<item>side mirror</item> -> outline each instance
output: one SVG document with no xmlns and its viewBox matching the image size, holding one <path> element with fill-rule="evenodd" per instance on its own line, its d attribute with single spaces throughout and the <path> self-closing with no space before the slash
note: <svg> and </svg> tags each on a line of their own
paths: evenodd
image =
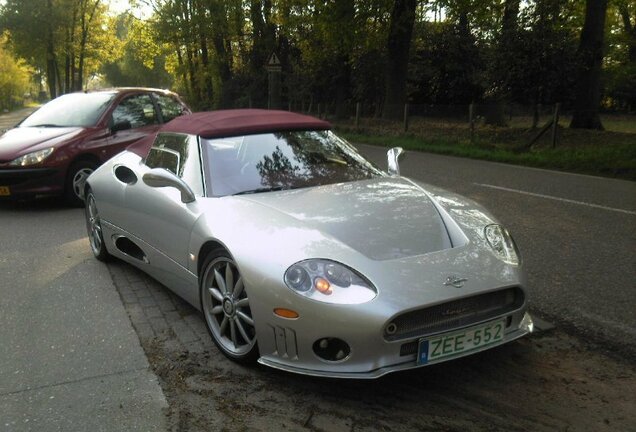
<svg viewBox="0 0 636 432">
<path fill-rule="evenodd" d="M 130 121 L 126 120 L 115 123 L 110 128 L 112 133 L 115 133 L 119 131 L 128 130 L 132 128 L 132 125 Z"/>
<path fill-rule="evenodd" d="M 184 203 L 189 203 L 196 200 L 194 193 L 188 185 L 181 179 L 166 169 L 160 168 L 155 168 L 143 175 L 142 179 L 145 184 L 151 187 L 174 187 L 181 193 L 181 201 Z"/>
<path fill-rule="evenodd" d="M 400 147 L 394 147 L 387 151 L 388 173 L 392 176 L 400 176 L 399 160 L 404 157 L 404 150 Z"/>
</svg>

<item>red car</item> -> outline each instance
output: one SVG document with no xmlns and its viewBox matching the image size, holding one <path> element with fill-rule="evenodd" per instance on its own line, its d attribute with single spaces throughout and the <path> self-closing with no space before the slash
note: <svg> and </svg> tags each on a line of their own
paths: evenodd
<svg viewBox="0 0 636 432">
<path fill-rule="evenodd" d="M 82 205 L 85 180 L 98 166 L 140 139 L 156 132 L 162 124 L 191 111 L 177 94 L 164 90 L 141 88 L 120 88 L 108 90 L 67 94 L 50 101 L 21 122 L 17 127 L 6 132 L 0 138 L 0 197 L 29 198 L 38 195 L 63 195 L 70 205 Z"/>
</svg>

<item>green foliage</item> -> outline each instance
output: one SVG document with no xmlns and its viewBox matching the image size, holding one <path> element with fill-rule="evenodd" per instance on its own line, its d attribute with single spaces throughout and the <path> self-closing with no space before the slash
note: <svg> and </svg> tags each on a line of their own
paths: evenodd
<svg viewBox="0 0 636 432">
<path fill-rule="evenodd" d="M 636 110 L 636 3 L 625 0 L 615 0 L 611 3 L 606 25 L 607 45 L 605 63 L 605 74 L 604 79 L 606 100 L 604 105 L 611 109 L 618 109 L 632 112 Z"/>
<path fill-rule="evenodd" d="M 15 58 L 6 48 L 6 43 L 7 35 L 0 35 L 0 110 L 9 110 L 22 105 L 24 99 L 24 95 L 30 91 L 31 70 L 26 65 L 24 61 Z"/>
<path fill-rule="evenodd" d="M 52 94 L 85 87 L 88 80 L 102 76 L 110 85 L 138 85 L 175 88 L 197 109 L 241 107 L 268 107 L 268 74 L 265 65 L 274 51 L 282 63 L 282 106 L 316 110 L 318 104 L 339 116 L 351 111 L 356 102 L 362 102 L 370 114 L 381 115 L 401 91 L 402 71 L 408 70 L 407 101 L 412 104 L 516 103 L 524 105 L 561 103 L 567 110 L 575 97 L 580 58 L 576 55 L 585 13 L 585 1 L 541 0 L 433 0 L 417 4 L 408 68 L 387 66 L 399 63 L 387 48 L 395 1 L 385 0 L 139 0 L 154 12 L 144 21 L 126 14 L 116 17 L 107 16 L 108 0 L 0 0 L 0 24 L 10 30 L 12 51 L 45 76 Z M 605 61 L 603 66 L 604 106 L 625 111 L 636 109 L 636 8 L 630 0 L 610 0 L 606 31 Z"/>
<path fill-rule="evenodd" d="M 483 70 L 484 72 L 483 53 L 472 34 L 463 32 L 456 24 L 446 22 L 436 23 L 423 22 L 416 26 L 415 47 L 411 62 L 410 85 L 411 102 L 417 104 L 431 103 L 436 104 L 468 104 L 483 97 L 484 93 Z"/>
<path fill-rule="evenodd" d="M 106 5 L 100 0 L 6 0 L 0 10 L 0 19 L 4 27 L 9 30 L 11 37 L 10 41 L 16 54 L 23 58 L 34 68 L 45 72 L 50 94 L 53 98 L 58 94 L 83 89 L 86 79 L 96 74 L 103 60 L 111 55 L 112 42 L 106 29 Z"/>
<path fill-rule="evenodd" d="M 173 81 L 173 77 L 166 69 L 166 59 L 170 52 L 168 44 L 157 42 L 149 22 L 139 20 L 128 14 L 121 14 L 112 21 L 111 26 L 117 38 L 117 46 L 115 60 L 104 64 L 101 69 L 106 81 L 113 86 L 143 86 L 159 88 L 171 88 Z"/>
</svg>

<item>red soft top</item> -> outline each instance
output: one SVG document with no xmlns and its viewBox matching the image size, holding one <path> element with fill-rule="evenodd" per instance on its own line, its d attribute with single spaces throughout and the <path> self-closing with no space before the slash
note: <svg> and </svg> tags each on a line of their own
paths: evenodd
<svg viewBox="0 0 636 432">
<path fill-rule="evenodd" d="M 222 110 L 207 112 L 200 112 L 177 117 L 162 127 L 160 132 L 174 132 L 198 135 L 204 138 L 215 138 L 280 131 L 303 130 L 324 130 L 332 128 L 330 123 L 310 116 L 284 111 L 256 109 L 236 109 L 234 110 Z"/>
</svg>

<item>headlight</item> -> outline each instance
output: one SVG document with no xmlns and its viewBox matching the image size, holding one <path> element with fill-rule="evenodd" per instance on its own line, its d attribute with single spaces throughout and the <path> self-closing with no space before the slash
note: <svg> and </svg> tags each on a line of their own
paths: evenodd
<svg viewBox="0 0 636 432">
<path fill-rule="evenodd" d="M 8 164 L 14 166 L 24 166 L 33 165 L 41 162 L 49 156 L 50 156 L 54 149 L 53 147 L 33 152 L 27 154 L 15 159 Z"/>
<path fill-rule="evenodd" d="M 309 259 L 295 264 L 288 268 L 284 276 L 284 280 L 287 286 L 297 293 L 306 297 L 323 302 L 341 304 L 358 304 L 372 300 L 377 294 L 375 287 L 357 272 L 339 263 L 323 259 Z"/>
<path fill-rule="evenodd" d="M 484 232 L 487 241 L 497 256 L 506 263 L 513 265 L 519 265 L 519 255 L 515 244 L 511 236 L 507 230 L 498 224 L 490 224 L 485 227 Z"/>
</svg>

